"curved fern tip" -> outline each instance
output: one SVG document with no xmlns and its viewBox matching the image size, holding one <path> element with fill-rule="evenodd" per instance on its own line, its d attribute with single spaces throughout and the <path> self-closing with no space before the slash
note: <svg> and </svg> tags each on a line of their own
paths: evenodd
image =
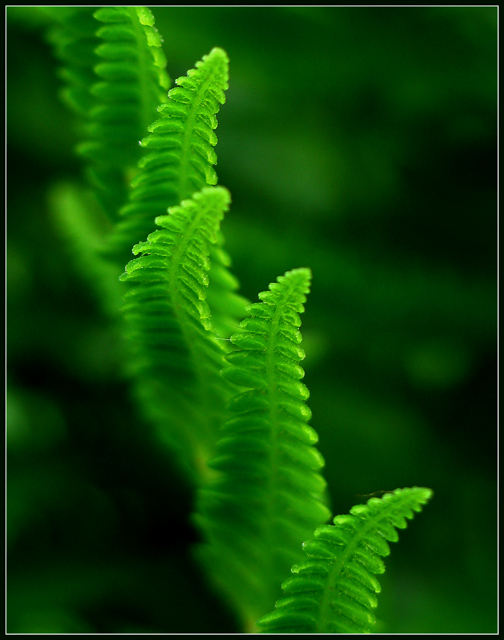
<svg viewBox="0 0 504 640">
<path fill-rule="evenodd" d="M 141 24 L 153 27 L 155 23 L 154 17 L 151 11 L 147 7 L 141 6 L 139 7 L 135 7 L 139 20 Z"/>
<path fill-rule="evenodd" d="M 383 497 L 390 495 L 391 496 L 395 494 L 399 495 L 407 493 L 414 496 L 418 502 L 424 504 L 433 496 L 433 492 L 430 488 L 413 486 L 414 487 L 398 489 L 392 492 Z"/>
<path fill-rule="evenodd" d="M 311 283 L 312 277 L 312 273 L 310 268 L 306 267 L 302 267 L 300 268 L 296 268 L 286 272 L 284 276 L 280 276 L 279 281 L 280 282 L 280 278 L 283 279 L 286 277 L 290 278 L 291 277 L 296 277 L 300 279 L 300 280 L 304 279 L 308 285 Z"/>
<path fill-rule="evenodd" d="M 229 58 L 226 51 L 223 49 L 219 47 L 214 47 L 209 53 L 207 57 L 209 58 L 212 57 L 219 57 L 223 59 L 227 63 L 229 63 Z"/>
<path fill-rule="evenodd" d="M 386 571 L 382 558 L 390 554 L 389 542 L 396 542 L 400 538 L 396 529 L 405 529 L 408 520 L 412 518 L 432 496 L 432 490 L 424 487 L 411 487 L 388 492 L 382 498 L 372 497 L 367 503 L 354 506 L 348 514 L 335 516 L 333 525 L 322 525 L 316 529 L 312 538 L 303 543 L 305 561 L 292 567 L 291 576 L 281 585 L 285 595 L 276 603 L 275 609 L 256 621 L 263 633 L 365 633 L 370 631 L 376 620 L 373 610 L 377 605 L 376 594 L 382 590 L 376 576 Z"/>
</svg>

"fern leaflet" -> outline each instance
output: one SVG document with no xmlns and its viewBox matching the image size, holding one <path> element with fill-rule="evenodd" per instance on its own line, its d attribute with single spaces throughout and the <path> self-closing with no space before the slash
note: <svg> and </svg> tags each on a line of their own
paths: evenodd
<svg viewBox="0 0 504 640">
<path fill-rule="evenodd" d="M 247 307 L 250 314 L 230 340 L 239 348 L 227 356 L 229 366 L 223 370 L 223 376 L 241 389 L 227 405 L 234 416 L 223 425 L 216 455 L 209 465 L 221 475 L 200 493 L 199 511 L 195 518 L 208 542 L 199 549 L 200 557 L 227 597 L 241 614 L 248 629 L 279 595 L 281 581 L 292 564 L 301 557 L 301 543 L 317 525 L 327 520 L 330 514 L 320 499 L 326 484 L 319 472 L 324 461 L 313 445 L 318 437 L 307 423 L 311 414 L 305 402 L 310 392 L 300 380 L 304 373 L 298 362 L 305 356 L 301 348 L 300 317 L 311 277 L 309 269 L 296 269 L 282 276 L 258 297 L 263 301 Z"/>
<path fill-rule="evenodd" d="M 214 337 L 209 321 L 210 311 L 205 299 L 208 279 L 210 245 L 216 241 L 219 224 L 231 200 L 228 191 L 221 187 L 207 187 L 179 206 L 171 208 L 168 215 L 157 217 L 155 222 L 162 228 L 148 235 L 147 241 L 135 245 L 133 252 L 142 255 L 128 263 L 121 279 L 129 284 L 124 307 L 128 336 L 132 345 L 135 377 L 141 402 L 160 429 L 161 436 L 177 450 L 181 462 L 194 480 L 194 469 L 202 477 L 206 472 L 206 460 L 213 453 L 218 426 L 222 420 L 227 389 L 219 373 L 225 364 L 223 344 Z"/>
<path fill-rule="evenodd" d="M 277 603 L 274 611 L 262 617 L 257 623 L 264 633 L 362 633 L 370 631 L 376 620 L 372 610 L 377 604 L 376 595 L 381 587 L 375 575 L 385 572 L 384 563 L 380 556 L 386 556 L 391 552 L 387 541 L 398 541 L 397 528 L 404 529 L 407 525 L 407 518 L 411 519 L 432 496 L 431 489 L 413 487 L 394 491 L 380 498 L 371 498 L 366 505 L 357 505 L 352 508 L 349 515 L 335 516 L 333 525 L 327 525 L 317 528 L 313 538 L 304 543 L 303 547 L 308 559 L 292 567 L 293 576 L 287 579 L 282 586 L 285 595 Z"/>
</svg>

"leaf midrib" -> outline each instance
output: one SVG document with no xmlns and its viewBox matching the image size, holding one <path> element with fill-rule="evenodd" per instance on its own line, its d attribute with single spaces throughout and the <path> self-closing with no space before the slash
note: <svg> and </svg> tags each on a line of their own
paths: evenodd
<svg viewBox="0 0 504 640">
<path fill-rule="evenodd" d="M 202 203 L 198 208 L 195 216 L 183 232 L 182 239 L 177 245 L 168 268 L 169 295 L 173 303 L 173 308 L 192 362 L 196 380 L 194 397 L 198 402 L 193 405 L 194 414 L 198 421 L 199 431 L 201 438 L 194 440 L 194 450 L 199 451 L 202 458 L 207 461 L 213 452 L 212 447 L 214 439 L 209 421 L 203 418 L 207 415 L 208 399 L 208 386 L 205 382 L 205 373 L 202 366 L 201 350 L 197 348 L 200 337 L 193 332 L 185 310 L 184 299 L 179 287 L 179 273 L 183 268 L 184 258 L 188 247 L 198 234 L 198 230 L 203 219 L 210 214 L 209 205 Z M 199 464 L 198 468 L 201 474 L 207 473 L 206 464 Z M 196 409 L 202 406 L 203 410 Z M 211 333 L 207 339 L 211 339 Z"/>
<path fill-rule="evenodd" d="M 184 133 L 182 138 L 180 167 L 179 174 L 179 201 L 186 199 L 192 195 L 192 190 L 188 187 L 190 170 L 191 140 L 194 133 L 194 125 L 198 115 L 201 102 L 201 98 L 214 80 L 214 67 L 212 64 L 207 72 L 208 74 L 196 91 L 196 96 L 191 102 Z M 210 60 L 206 62 L 209 64 Z"/>
<path fill-rule="evenodd" d="M 278 490 L 282 482 L 279 476 L 279 406 L 277 377 L 275 348 L 284 309 L 286 303 L 291 297 L 296 289 L 297 282 L 289 282 L 281 300 L 276 303 L 276 308 L 271 323 L 268 338 L 267 363 L 267 371 L 269 406 L 269 414 L 271 427 L 270 440 L 270 462 L 269 466 L 270 474 L 266 521 L 268 528 L 265 538 L 265 549 L 264 558 L 266 566 L 264 575 L 268 575 L 268 569 L 276 564 L 276 553 L 278 541 L 276 526 L 278 511 Z M 271 584 L 267 586 L 275 591 L 270 598 L 272 602 L 276 595 L 276 589 L 281 584 L 275 585 Z M 270 572 L 271 577 L 276 579 L 275 575 Z"/>
</svg>

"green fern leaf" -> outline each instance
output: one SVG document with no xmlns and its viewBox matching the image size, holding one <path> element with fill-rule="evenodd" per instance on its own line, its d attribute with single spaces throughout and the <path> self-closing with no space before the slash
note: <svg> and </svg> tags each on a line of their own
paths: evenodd
<svg viewBox="0 0 504 640">
<path fill-rule="evenodd" d="M 141 152 L 138 142 L 146 134 L 148 125 L 154 120 L 157 107 L 165 98 L 170 82 L 165 69 L 166 61 L 161 46 L 161 39 L 154 26 L 154 19 L 150 10 L 144 7 L 108 7 L 97 10 L 93 7 L 67 8 L 55 7 L 51 13 L 59 21 L 59 27 L 53 30 L 50 36 L 59 57 L 65 65 L 61 73 L 67 85 L 64 95 L 66 101 L 84 120 L 83 135 L 84 140 L 76 149 L 88 162 L 88 175 L 103 208 L 112 220 L 116 219 L 120 206 L 127 200 L 128 182 L 136 168 Z"/>
<path fill-rule="evenodd" d="M 216 242 L 218 227 L 230 200 L 229 192 L 221 187 L 207 187 L 179 206 L 171 208 L 168 215 L 157 217 L 155 222 L 162 228 L 148 235 L 147 241 L 137 244 L 132 251 L 141 256 L 129 262 L 121 279 L 130 286 L 125 296 L 124 312 L 127 324 L 127 336 L 132 346 L 133 370 L 141 403 L 160 430 L 161 437 L 177 450 L 180 462 L 194 480 L 194 469 L 202 478 L 207 471 L 206 462 L 214 450 L 218 425 L 222 422 L 227 389 L 219 373 L 225 364 L 223 343 L 215 338 L 210 325 L 210 311 L 206 302 L 208 279 L 210 245 Z"/>
<path fill-rule="evenodd" d="M 215 48 L 183 77 L 176 80 L 177 87 L 168 93 L 168 101 L 159 107 L 160 118 L 149 127 L 150 134 L 141 143 L 148 152 L 140 161 L 138 175 L 133 179 L 128 202 L 121 210 L 122 218 L 107 241 L 106 253 L 126 259 L 126 253 L 139 238 L 144 238 L 152 230 L 154 218 L 165 213 L 168 207 L 176 205 L 204 187 L 217 184 L 217 177 L 213 166 L 216 162 L 214 147 L 218 143 L 214 130 L 217 126 L 216 114 L 225 100 L 224 92 L 228 85 L 228 56 L 222 49 Z M 211 247 L 210 285 L 208 295 L 214 329 L 221 338 L 228 338 L 238 325 L 238 320 L 244 317 L 247 300 L 237 294 L 238 283 L 229 270 L 231 261 L 223 246 L 223 238 L 220 234 L 218 243 Z"/>
<path fill-rule="evenodd" d="M 205 186 L 216 185 L 217 179 L 213 166 L 216 162 L 214 147 L 217 141 L 214 131 L 217 125 L 216 114 L 225 100 L 224 90 L 228 88 L 228 59 L 225 51 L 215 48 L 184 77 L 175 80 L 177 85 L 168 94 L 168 101 L 157 108 L 161 117 L 148 127 L 150 133 L 140 144 L 148 152 L 140 161 L 138 175 L 133 179 L 128 203 L 121 210 L 122 218 L 115 233 L 109 240 L 110 251 L 124 254 L 140 238 L 144 238 L 151 231 L 154 218 L 165 213 L 168 207 L 177 205 Z"/>
<path fill-rule="evenodd" d="M 241 323 L 241 329 L 230 339 L 239 349 L 226 356 L 229 366 L 223 370 L 223 377 L 241 388 L 228 405 L 233 415 L 223 426 L 215 458 L 208 464 L 221 474 L 211 485 L 200 492 L 199 511 L 195 518 L 207 542 L 199 551 L 202 560 L 227 597 L 241 614 L 246 628 L 268 609 L 280 593 L 280 582 L 294 561 L 301 559 L 301 543 L 317 525 L 327 520 L 330 514 L 320 499 L 326 484 L 319 472 L 324 463 L 321 455 L 313 446 L 318 436 L 307 423 L 311 414 L 305 402 L 310 393 L 300 379 L 305 375 L 298 362 L 305 356 L 301 348 L 300 317 L 311 277 L 309 269 L 296 269 L 278 278 L 269 291 L 258 295 L 262 302 L 248 306 L 250 316 Z"/>
<path fill-rule="evenodd" d="M 350 515 L 336 516 L 333 525 L 327 525 L 317 528 L 313 538 L 303 544 L 307 560 L 292 567 L 293 576 L 287 579 L 282 585 L 285 596 L 277 602 L 275 610 L 261 618 L 257 623 L 264 633 L 364 633 L 370 631 L 375 622 L 373 610 L 377 605 L 376 594 L 380 592 L 380 585 L 375 575 L 385 571 L 382 558 L 390 553 L 388 541 L 394 542 L 398 540 L 397 528 L 404 529 L 407 525 L 407 518 L 411 519 L 432 496 L 431 489 L 412 487 L 385 494 L 382 498 L 371 498 L 366 505 L 356 505 L 350 511 Z"/>
</svg>

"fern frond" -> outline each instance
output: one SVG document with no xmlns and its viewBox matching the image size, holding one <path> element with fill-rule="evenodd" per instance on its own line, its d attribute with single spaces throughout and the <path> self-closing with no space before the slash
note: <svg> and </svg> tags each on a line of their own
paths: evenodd
<svg viewBox="0 0 504 640">
<path fill-rule="evenodd" d="M 176 205 L 204 187 L 217 184 L 217 176 L 213 167 L 217 160 L 214 148 L 218 140 L 213 130 L 217 127 L 216 115 L 225 100 L 224 92 L 228 87 L 228 56 L 222 49 L 215 48 L 203 58 L 187 75 L 176 80 L 177 85 L 168 93 L 168 100 L 157 109 L 162 117 L 149 126 L 150 135 L 142 141 L 142 146 L 149 152 L 139 161 L 139 174 L 132 180 L 128 203 L 121 210 L 122 217 L 107 242 L 106 252 L 110 255 L 126 257 L 132 245 L 151 231 L 154 218 L 165 213 L 168 207 Z M 238 282 L 229 271 L 230 259 L 223 247 L 223 239 L 220 235 L 218 243 L 211 248 L 210 287 L 208 293 L 208 301 L 211 308 L 214 329 L 220 337 L 226 338 L 236 329 L 239 319 L 244 317 L 247 300 L 237 294 Z"/>
<path fill-rule="evenodd" d="M 60 18 L 60 25 L 51 33 L 51 39 L 64 66 L 61 73 L 67 84 L 64 94 L 66 101 L 84 120 L 83 134 L 84 140 L 76 149 L 88 162 L 88 175 L 102 205 L 112 220 L 117 219 L 118 209 L 127 200 L 128 185 L 140 157 L 139 140 L 146 134 L 148 125 L 154 120 L 157 107 L 165 98 L 170 82 L 165 70 L 166 62 L 161 46 L 161 39 L 155 27 L 152 13 L 145 7 L 107 7 L 98 9 L 91 7 L 70 8 L 53 8 L 53 15 Z"/>
<path fill-rule="evenodd" d="M 375 574 L 382 574 L 385 569 L 382 558 L 391 552 L 387 541 L 394 542 L 398 540 L 397 529 L 405 528 L 409 519 L 425 505 L 433 493 L 430 489 L 415 487 L 402 489 L 386 494 L 381 498 L 371 498 L 366 505 L 356 505 L 350 511 L 350 515 L 335 516 L 333 525 L 327 525 L 317 528 L 313 538 L 303 544 L 307 560 L 292 567 L 293 576 L 281 584 L 285 595 L 277 603 L 274 611 L 262 617 L 257 623 L 264 633 L 362 633 L 370 631 L 376 620 L 372 610 L 377 606 L 376 594 L 381 588 Z"/>
<path fill-rule="evenodd" d="M 148 152 L 139 162 L 139 174 L 132 180 L 129 201 L 121 210 L 121 219 L 114 234 L 109 240 L 109 251 L 123 253 L 141 238 L 145 237 L 151 231 L 154 218 L 165 213 L 168 207 L 177 205 L 205 186 L 216 185 L 217 179 L 213 166 L 216 162 L 214 147 L 217 141 L 214 131 L 217 125 L 216 113 L 225 100 L 224 92 L 228 85 L 228 58 L 223 50 L 216 48 L 196 64 L 196 68 L 189 71 L 187 76 L 175 80 L 178 86 L 169 91 L 168 100 L 157 109 L 161 117 L 148 126 L 150 134 L 141 141 L 141 145 Z"/>
<path fill-rule="evenodd" d="M 209 487 L 201 490 L 196 520 L 207 542 L 199 550 L 200 557 L 227 597 L 241 614 L 247 627 L 270 607 L 280 593 L 280 582 L 294 561 L 301 559 L 301 543 L 317 525 L 327 520 L 330 514 L 320 499 L 326 483 L 319 472 L 324 462 L 314 445 L 318 436 L 307 423 L 311 415 L 305 401 L 310 393 L 300 379 L 305 375 L 298 362 L 305 356 L 301 348 L 300 317 L 312 274 L 308 269 L 297 269 L 287 273 L 270 286 L 270 290 L 259 295 L 262 302 L 248 306 L 249 314 L 231 340 L 239 349 L 226 357 L 229 365 L 222 373 L 225 378 L 239 387 L 239 393 L 232 398 L 228 406 L 233 415 L 222 427 L 215 458 L 208 464 L 221 474 Z"/>
<path fill-rule="evenodd" d="M 162 437 L 177 450 L 182 465 L 189 469 L 194 481 L 194 468 L 203 476 L 206 472 L 206 461 L 214 451 L 216 435 L 223 417 L 227 388 L 219 373 L 225 364 L 223 343 L 216 339 L 210 327 L 210 311 L 205 299 L 208 280 L 210 245 L 216 242 L 218 228 L 230 201 L 229 191 L 221 187 L 207 187 L 168 211 L 169 215 L 157 217 L 155 222 L 162 228 L 148 235 L 147 241 L 135 245 L 133 252 L 141 255 L 128 263 L 121 280 L 129 284 L 124 307 L 128 337 L 131 342 L 135 376 L 142 405 L 159 428 Z"/>
</svg>

